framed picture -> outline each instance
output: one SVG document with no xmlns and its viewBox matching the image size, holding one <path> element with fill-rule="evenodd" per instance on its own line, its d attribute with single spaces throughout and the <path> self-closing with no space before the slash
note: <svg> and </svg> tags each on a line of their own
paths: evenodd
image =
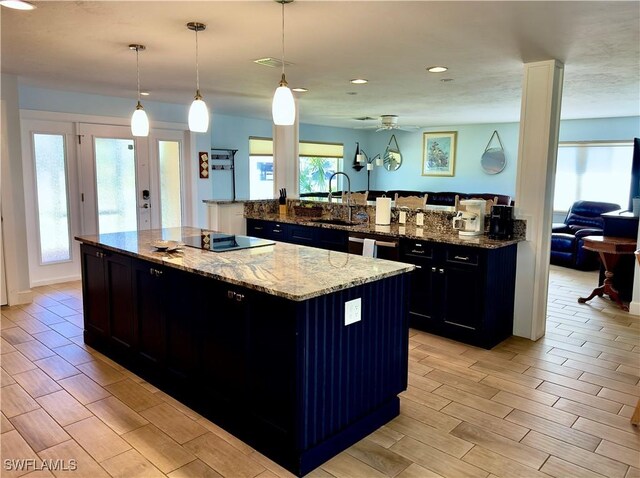
<svg viewBox="0 0 640 478">
<path fill-rule="evenodd" d="M 447 132 L 427 132 L 423 133 L 423 149 L 422 176 L 454 176 L 454 172 L 457 143 L 457 131 L 449 131 Z"/>
</svg>

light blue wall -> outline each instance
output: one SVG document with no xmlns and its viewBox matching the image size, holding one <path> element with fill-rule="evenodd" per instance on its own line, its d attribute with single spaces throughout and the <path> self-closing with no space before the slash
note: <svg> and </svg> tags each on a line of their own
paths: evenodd
<svg viewBox="0 0 640 478">
<path fill-rule="evenodd" d="M 273 137 L 272 129 L 273 125 L 271 121 L 214 114 L 212 118 L 211 133 L 211 147 L 237 149 L 235 158 L 236 174 L 236 199 L 249 199 L 249 137 L 265 137 L 269 138 Z M 206 199 L 230 199 L 232 195 L 232 175 L 229 170 L 223 171 L 211 171 L 211 179 L 209 187 L 206 191 Z M 226 164 L 221 161 L 213 161 L 214 164 Z"/>
<path fill-rule="evenodd" d="M 374 169 L 374 184 L 371 189 L 387 190 L 392 189 L 401 189 L 425 191 L 438 191 L 485 192 L 514 195 L 515 191 L 516 165 L 518 142 L 518 123 L 504 123 L 498 124 L 464 125 L 428 128 L 418 132 L 394 131 L 395 136 L 403 156 L 402 166 L 392 173 L 381 167 Z M 423 131 L 457 131 L 457 150 L 454 177 L 422 176 Z M 498 131 L 504 147 L 507 161 L 506 167 L 500 174 L 490 175 L 483 172 L 480 165 L 480 159 L 494 130 Z M 367 144 L 367 154 L 374 155 L 379 153 L 383 155 L 392 132 L 369 133 L 372 137 Z M 495 138 L 491 146 L 498 146 Z"/>
<path fill-rule="evenodd" d="M 422 132 L 395 131 L 395 135 L 403 155 L 403 166 L 395 172 L 390 172 L 381 167 L 375 167 L 371 174 L 370 189 L 402 189 L 432 191 L 489 192 L 515 196 L 517 152 L 519 129 L 519 123 L 458 125 L 429 128 L 422 131 L 458 131 L 455 177 L 433 177 L 421 176 L 422 160 Z M 196 151 L 208 151 L 210 147 L 239 149 L 236 156 L 236 198 L 244 199 L 249 197 L 248 172 L 248 140 L 249 136 L 272 137 L 272 121 L 216 114 L 213 112 L 210 136 L 202 134 L 196 135 Z M 19 85 L 19 107 L 25 109 L 129 118 L 133 107 L 132 99 L 69 92 Z M 366 189 L 367 173 L 365 168 L 358 172 L 351 167 L 357 141 L 370 157 L 383 153 L 391 136 L 390 132 L 378 132 L 300 124 L 299 139 L 305 141 L 335 142 L 344 144 L 344 171 L 351 177 L 352 191 Z M 640 117 L 628 117 L 561 121 L 560 141 L 611 140 L 622 140 L 640 136 Z M 480 168 L 480 158 L 494 129 L 498 131 L 505 149 L 507 165 L 504 171 L 496 175 L 488 175 Z M 227 171 L 214 171 L 209 179 L 198 179 L 197 196 L 199 205 L 201 199 L 229 199 L 231 195 L 231 173 Z M 175 104 L 143 101 L 153 126 L 153 120 L 186 124 L 189 103 L 186 99 L 184 104 Z M 199 223 L 204 224 L 205 212 L 199 208 Z"/>
<path fill-rule="evenodd" d="M 21 85 L 19 90 L 20 108 L 33 110 L 93 115 L 121 117 L 130 117 L 136 105 L 136 98 L 131 99 L 65 91 L 47 89 Z M 143 99 L 142 103 L 153 127 L 153 121 L 175 122 L 187 124 L 188 110 L 192 99 L 187 97 L 184 104 L 161 103 Z"/>
<path fill-rule="evenodd" d="M 589 119 L 561 121 L 559 137 L 560 141 L 566 141 L 627 140 L 631 140 L 635 137 L 640 137 L 640 117 L 621 117 L 619 118 Z"/>
<path fill-rule="evenodd" d="M 452 191 L 505 194 L 515 197 L 519 130 L 519 123 L 502 123 L 500 124 L 487 124 L 446 126 L 425 129 L 419 132 L 410 132 L 396 131 L 395 135 L 403 155 L 403 165 L 396 172 L 389 172 L 382 168 L 375 168 L 371 188 L 380 190 L 397 189 L 428 191 Z M 619 140 L 629 140 L 640 135 L 640 117 L 561 120 L 559 141 Z M 430 177 L 421 175 L 423 131 L 457 131 L 457 152 L 454 177 Z M 501 173 L 494 175 L 484 173 L 480 165 L 480 159 L 494 130 L 498 131 L 504 147 L 507 165 Z M 391 134 L 387 132 L 371 133 L 366 143 L 366 151 L 368 155 L 383 154 Z M 491 146 L 496 146 L 495 139 Z"/>
</svg>

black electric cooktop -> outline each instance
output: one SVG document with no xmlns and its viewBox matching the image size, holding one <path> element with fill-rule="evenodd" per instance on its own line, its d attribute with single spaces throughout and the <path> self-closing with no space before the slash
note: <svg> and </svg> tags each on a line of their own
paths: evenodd
<svg viewBox="0 0 640 478">
<path fill-rule="evenodd" d="M 186 246 L 208 250 L 215 252 L 223 252 L 242 249 L 266 246 L 275 244 L 274 241 L 254 237 L 239 235 L 235 235 L 213 232 L 204 232 L 198 235 L 188 236 L 183 237 L 183 241 Z"/>
</svg>

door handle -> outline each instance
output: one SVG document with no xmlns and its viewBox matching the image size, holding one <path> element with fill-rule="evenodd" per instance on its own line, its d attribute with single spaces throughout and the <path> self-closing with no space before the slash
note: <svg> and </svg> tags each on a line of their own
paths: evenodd
<svg viewBox="0 0 640 478">
<path fill-rule="evenodd" d="M 445 272 L 443 268 L 441 268 L 437 271 L 441 274 L 445 274 L 443 273 Z"/>
<path fill-rule="evenodd" d="M 149 203 L 144 203 L 139 207 L 142 208 L 146 209 L 150 208 L 150 207 Z"/>
<path fill-rule="evenodd" d="M 436 267 L 432 267 L 431 270 L 431 272 L 435 273 L 437 270 L 437 268 Z"/>
</svg>

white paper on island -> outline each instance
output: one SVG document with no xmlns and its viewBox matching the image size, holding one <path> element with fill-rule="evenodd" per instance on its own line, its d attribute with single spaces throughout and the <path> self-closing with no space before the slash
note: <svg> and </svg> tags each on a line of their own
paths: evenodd
<svg viewBox="0 0 640 478">
<path fill-rule="evenodd" d="M 375 223 L 379 225 L 389 225 L 391 217 L 391 198 L 381 197 L 376 199 L 376 219 Z"/>
</svg>

